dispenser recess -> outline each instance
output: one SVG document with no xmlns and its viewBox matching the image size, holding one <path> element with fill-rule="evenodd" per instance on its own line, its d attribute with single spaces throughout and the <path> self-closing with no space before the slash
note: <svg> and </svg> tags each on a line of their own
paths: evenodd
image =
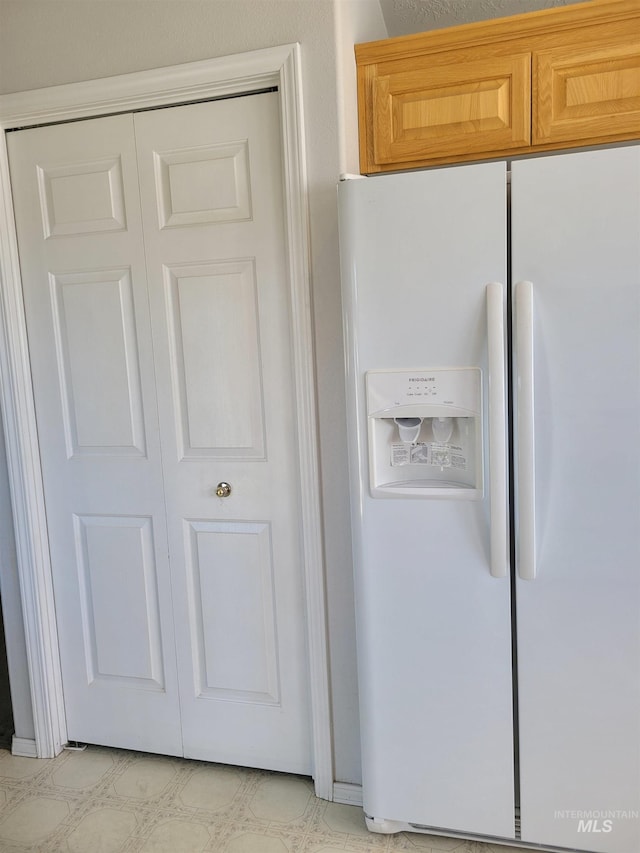
<svg viewBox="0 0 640 853">
<path fill-rule="evenodd" d="M 413 370 L 376 370 L 366 372 L 366 393 L 368 428 L 370 490 L 373 497 L 394 497 L 464 499 L 480 499 L 483 495 L 482 432 L 482 379 L 480 368 L 425 368 Z"/>
</svg>

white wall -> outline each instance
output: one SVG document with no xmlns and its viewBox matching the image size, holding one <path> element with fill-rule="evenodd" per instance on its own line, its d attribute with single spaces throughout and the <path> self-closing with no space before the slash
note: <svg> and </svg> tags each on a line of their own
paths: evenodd
<svg viewBox="0 0 640 853">
<path fill-rule="evenodd" d="M 335 185 L 341 171 L 357 171 L 357 139 L 353 43 L 387 36 L 377 0 L 0 0 L 0 94 L 8 93 L 226 55 L 297 41 L 301 43 L 310 202 L 313 299 L 324 512 L 325 550 L 329 611 L 336 776 L 338 781 L 357 782 L 360 778 L 350 533 L 346 473 L 346 452 L 342 338 Z M 0 467 L 0 486 L 7 479 Z"/>
</svg>

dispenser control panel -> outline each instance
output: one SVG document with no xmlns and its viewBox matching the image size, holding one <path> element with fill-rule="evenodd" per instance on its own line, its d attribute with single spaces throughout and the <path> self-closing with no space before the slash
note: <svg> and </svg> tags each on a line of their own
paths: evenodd
<svg viewBox="0 0 640 853">
<path fill-rule="evenodd" d="M 370 480 L 370 490 L 373 497 L 416 497 L 478 499 L 482 497 L 482 381 L 480 368 L 430 368 L 411 370 L 379 370 L 367 372 L 366 377 Z"/>
<path fill-rule="evenodd" d="M 476 368 L 455 368 L 451 369 L 441 369 L 409 371 L 368 371 L 367 376 L 367 407 L 369 415 L 392 408 L 424 404 L 448 406 L 466 410 L 470 413 L 478 413 L 480 406 L 480 370 Z"/>
</svg>

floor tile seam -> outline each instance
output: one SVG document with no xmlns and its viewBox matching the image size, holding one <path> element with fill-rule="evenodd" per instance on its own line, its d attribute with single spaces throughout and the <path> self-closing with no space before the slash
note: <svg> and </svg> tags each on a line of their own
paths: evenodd
<svg viewBox="0 0 640 853">
<path fill-rule="evenodd" d="M 318 834 L 336 834 L 336 831 L 332 830 L 326 826 L 320 826 L 315 814 L 313 813 L 287 821 L 283 820 L 258 818 L 253 815 L 245 815 L 237 820 L 239 824 L 241 820 L 243 824 L 250 825 L 254 824 L 258 827 L 262 826 L 269 829 Z M 347 835 L 350 833 L 341 833 Z"/>
<path fill-rule="evenodd" d="M 208 831 L 214 834 L 216 838 L 227 841 L 238 835 L 247 834 L 252 834 L 280 839 L 284 841 L 305 841 L 335 845 L 337 842 L 341 847 L 350 840 L 349 835 L 344 833 L 333 833 L 327 830 L 320 832 L 309 831 L 307 827 L 268 824 L 267 826 L 249 821 L 243 823 L 233 820 L 214 822 L 207 820 L 207 815 L 202 815 L 197 821 L 188 818 L 188 822 L 196 822 Z M 186 816 L 162 813 L 157 815 L 157 819 L 146 822 L 145 826 L 139 828 L 132 836 L 148 839 L 152 836 L 154 831 L 164 824 L 174 821 L 185 820 Z M 358 839 L 358 848 L 362 849 L 361 839 Z M 379 845 L 376 849 L 380 851 Z"/>
<path fill-rule="evenodd" d="M 25 786 L 22 790 L 26 793 L 36 796 L 45 796 L 57 798 L 62 798 L 70 800 L 83 800 L 92 795 L 87 793 L 86 789 L 68 788 L 56 785 L 50 785 L 45 784 L 34 786 Z M 0 783 L 0 790 L 4 789 Z"/>
<path fill-rule="evenodd" d="M 54 771 L 55 773 L 55 768 L 48 769 L 44 768 L 42 769 L 36 770 L 31 773 L 24 776 L 16 776 L 0 774 L 0 782 L 7 781 L 17 781 L 30 782 L 34 784 L 38 784 L 45 783 L 51 776 Z M 40 761 L 37 759 L 25 759 L 29 761 Z"/>
<path fill-rule="evenodd" d="M 319 835 L 296 831 L 289 831 L 285 828 L 279 827 L 274 828 L 270 831 L 256 832 L 256 828 L 248 827 L 240 827 L 231 823 L 220 833 L 214 833 L 208 846 L 209 852 L 220 851 L 219 842 L 227 844 L 235 837 L 253 829 L 256 834 L 282 840 L 293 853 L 297 849 L 302 851 L 306 848 L 315 847 L 319 845 L 335 847 L 360 853 L 384 853 L 389 850 L 388 839 L 382 839 L 372 847 L 370 839 L 347 837 L 338 839 L 334 835 L 326 833 Z M 154 829 L 162 824 L 156 823 L 143 835 L 138 836 L 142 843 L 152 837 Z"/>
<path fill-rule="evenodd" d="M 223 829 L 219 836 L 219 840 L 227 843 L 234 838 L 239 836 L 253 834 L 258 835 L 264 838 L 274 838 L 286 841 L 304 837 L 304 833 L 289 833 L 278 831 L 268 831 L 258 832 L 255 828 L 249 827 L 241 827 L 236 824 L 231 823 Z"/>
<path fill-rule="evenodd" d="M 239 821 L 243 819 L 243 815 L 242 810 L 235 809 L 231 806 L 215 810 L 211 810 L 199 807 L 185 805 L 180 803 L 176 803 L 169 807 L 169 810 L 186 818 L 190 818 L 198 820 L 210 819 L 214 823 L 220 823 L 230 821 Z"/>
<path fill-rule="evenodd" d="M 267 822 L 267 829 L 277 831 L 281 830 L 293 833 L 306 833 L 313 832 L 312 824 L 308 821 L 280 821 L 272 820 Z"/>
<path fill-rule="evenodd" d="M 257 805 L 251 801 L 241 804 L 241 810 L 244 816 L 261 821 L 280 823 L 285 823 L 302 822 L 307 823 L 315 819 L 318 810 L 314 802 L 308 802 L 299 814 L 290 818 L 279 818 L 273 815 L 263 817 L 256 813 L 256 808 L 259 808 L 266 816 L 270 809 L 263 804 Z M 278 809 L 273 807 L 272 812 Z"/>
<path fill-rule="evenodd" d="M 230 820 L 239 820 L 238 816 L 227 810 L 223 810 L 216 812 L 190 807 L 184 806 L 180 804 L 156 804 L 152 803 L 140 804 L 135 804 L 128 800 L 120 801 L 113 798 L 102 797 L 97 799 L 102 803 L 108 803 L 112 806 L 121 807 L 128 809 L 139 805 L 140 810 L 147 813 L 160 815 L 169 814 L 180 816 L 184 819 L 204 820 L 208 820 L 213 823 L 218 823 Z"/>
<path fill-rule="evenodd" d="M 153 817 L 156 812 L 151 810 L 141 810 L 137 808 L 131 808 L 129 804 L 115 806 L 112 802 L 101 798 L 89 797 L 78 802 L 78 807 L 70 814 L 70 818 L 78 819 L 78 822 L 90 815 L 99 811 L 117 811 L 133 815 L 137 818 Z"/>
<path fill-rule="evenodd" d="M 148 797 L 137 797 L 131 794 L 121 794 L 116 790 L 114 782 L 117 783 L 117 780 L 100 781 L 97 786 L 102 791 L 108 791 L 111 795 L 120 797 L 124 799 L 139 800 L 154 803 L 160 805 L 168 805 L 181 796 L 184 792 L 186 787 L 192 779 L 194 774 L 182 774 L 178 772 L 175 778 L 171 779 L 165 786 L 163 790 L 158 793 Z M 251 791 L 236 791 L 230 798 L 230 804 L 238 803 L 244 806 L 247 798 Z"/>
<path fill-rule="evenodd" d="M 8 843 L 0 848 L 1 853 L 34 853 L 33 845 L 25 845 L 13 843 Z"/>
<path fill-rule="evenodd" d="M 30 851 L 35 850 L 44 845 L 44 849 L 53 849 L 55 845 L 73 831 L 77 824 L 74 818 L 72 811 L 60 819 L 56 825 L 40 837 L 31 841 L 18 841 L 14 838 L 9 838 L 0 836 L 0 851 L 4 851 L 4 845 L 9 844 L 25 844 L 24 849 Z"/>
<path fill-rule="evenodd" d="M 431 847 L 420 846 L 416 846 L 406 833 L 401 833 L 390 836 L 390 840 L 389 847 L 390 851 L 410 851 L 408 852 L 415 851 L 415 853 L 431 853 Z M 455 851 L 439 851 L 439 853 L 455 853 Z"/>
<path fill-rule="evenodd" d="M 378 844 L 372 847 L 370 842 L 363 839 L 356 844 L 347 840 L 342 842 L 338 840 L 330 839 L 324 839 L 319 841 L 315 838 L 309 838 L 301 850 L 301 853 L 306 853 L 306 851 L 313 851 L 313 853 L 319 849 L 318 845 L 334 848 L 345 851 L 345 853 L 388 853 L 389 848 L 383 840 L 382 845 Z M 423 853 L 428 853 L 428 851 L 423 851 Z"/>
<path fill-rule="evenodd" d="M 179 794 L 179 790 L 173 780 L 167 782 L 162 790 L 149 795 L 142 795 L 138 796 L 130 793 L 123 794 L 118 791 L 116 787 L 118 779 L 99 780 L 94 787 L 95 790 L 106 796 L 110 796 L 119 797 L 124 800 L 133 800 L 143 802 L 149 802 L 158 803 L 174 798 Z"/>
<path fill-rule="evenodd" d="M 147 809 L 156 813 L 174 813 L 186 818 L 199 820 L 207 818 L 214 822 L 218 822 L 230 820 L 241 820 L 244 808 L 239 808 L 233 804 L 214 810 L 189 805 L 179 802 L 178 803 L 175 798 L 167 802 L 146 802 Z M 127 798 L 121 798 L 123 803 L 127 804 L 131 804 L 131 799 Z M 112 801 L 116 798 L 110 797 L 109 800 Z"/>
<path fill-rule="evenodd" d="M 98 781 L 101 784 L 108 784 L 115 787 L 124 783 L 126 787 L 136 783 L 131 778 L 127 779 L 127 773 L 131 771 L 131 766 L 123 769 L 121 773 L 117 770 L 109 774 L 109 778 L 104 778 Z M 163 782 L 162 793 L 170 786 L 174 786 L 179 784 L 179 771 L 171 772 Z"/>
<path fill-rule="evenodd" d="M 69 838 L 79 824 L 67 823 L 65 818 L 63 821 L 50 832 L 46 837 L 39 841 L 34 849 L 37 851 L 42 851 L 48 853 L 55 851 L 64 849 Z"/>
<path fill-rule="evenodd" d="M 106 790 L 112 788 L 118 777 L 111 771 L 107 771 L 103 776 L 80 790 L 86 791 L 90 790 L 93 792 Z M 69 786 L 62 785 L 58 782 L 56 786 L 67 789 Z"/>
<path fill-rule="evenodd" d="M 370 837 L 356 838 L 348 839 L 345 843 L 344 847 L 345 851 L 351 851 L 351 853 L 390 853 L 390 837 L 383 835 L 375 835 Z M 428 851 L 422 851 L 422 853 L 428 853 Z"/>
<path fill-rule="evenodd" d="M 135 772 L 136 764 L 140 763 L 143 761 L 157 766 L 153 768 L 166 766 L 164 761 L 155 760 L 156 757 L 151 756 L 147 759 L 135 758 L 120 758 L 115 762 L 115 766 L 110 770 L 110 780 L 112 784 L 116 784 L 126 774 L 131 771 Z"/>
<path fill-rule="evenodd" d="M 187 782 L 196 775 L 213 769 L 209 767 L 197 766 L 192 767 L 184 766 L 179 766 L 176 772 L 176 782 L 183 785 L 183 780 Z"/>
<path fill-rule="evenodd" d="M 133 839 L 127 841 L 119 853 L 138 853 L 142 848 L 144 841 L 139 839 Z M 177 851 L 173 851 L 173 853 L 177 853 Z"/>
<path fill-rule="evenodd" d="M 140 814 L 134 811 L 133 815 L 135 819 L 134 828 L 127 835 L 123 842 L 125 848 L 132 842 L 147 839 L 153 829 L 157 825 L 156 814 Z M 80 828 L 83 819 L 89 816 L 97 810 L 93 809 L 82 816 L 82 817 L 74 826 L 69 827 L 68 831 L 62 840 L 68 839 L 74 831 Z"/>
<path fill-rule="evenodd" d="M 0 792 L 4 792 L 8 798 L 11 797 L 11 803 L 17 797 L 29 796 L 34 789 L 29 786 L 13 785 L 4 785 L 0 783 Z M 0 814 L 4 813 L 3 812 L 10 803 L 6 803 L 0 806 Z"/>
<path fill-rule="evenodd" d="M 246 807 L 247 803 L 252 799 L 255 793 L 252 789 L 243 789 L 240 785 L 237 790 L 228 795 L 228 805 L 233 805 L 237 807 Z M 188 786 L 192 780 L 192 776 L 183 782 L 177 782 L 171 785 L 171 790 L 166 793 L 174 798 L 180 798 L 183 796 L 191 796 L 188 791 Z"/>
<path fill-rule="evenodd" d="M 56 795 L 45 794 L 44 797 L 40 791 L 27 790 L 18 793 L 17 796 L 0 808 L 0 828 L 17 810 L 22 805 L 32 803 L 38 800 L 46 799 L 58 802 L 63 802 L 69 806 L 78 804 L 80 807 L 85 800 L 82 798 L 69 798 Z"/>
<path fill-rule="evenodd" d="M 116 767 L 110 767 L 103 770 L 97 775 L 93 772 L 94 778 L 89 783 L 91 786 L 113 784 L 120 776 Z M 77 775 L 88 774 L 84 768 L 77 768 Z M 60 773 L 60 769 L 56 769 L 51 775 L 54 777 Z M 54 782 L 54 784 L 59 784 L 64 787 L 64 784 L 59 782 Z M 75 768 L 71 768 L 71 772 L 72 774 Z"/>
<path fill-rule="evenodd" d="M 362 848 L 363 845 L 370 845 L 370 840 L 361 838 L 347 833 L 341 833 L 331 832 L 326 834 L 318 832 L 313 832 L 308 834 L 310 839 L 319 843 L 325 843 L 329 845 L 340 844 L 346 849 Z M 386 841 L 381 848 L 380 844 L 375 845 L 375 850 L 386 849 Z"/>
<path fill-rule="evenodd" d="M 154 826 L 169 822 L 181 822 L 200 825 L 208 829 L 213 828 L 217 829 L 237 822 L 226 817 L 211 820 L 211 814 L 197 814 L 187 813 L 177 810 L 161 811 L 159 810 L 150 815 L 152 825 Z"/>
<path fill-rule="evenodd" d="M 144 832 L 142 831 L 130 835 L 120 853 L 133 853 L 142 850 L 144 846 L 150 842 L 153 837 L 154 831 L 162 827 L 162 822 L 155 822 L 150 826 L 145 828 Z M 204 826 L 211 838 L 210 844 L 214 844 L 218 845 L 214 850 L 220 850 L 219 843 L 221 835 L 219 832 L 211 832 L 211 827 Z M 179 853 L 179 851 L 174 851 L 174 853 Z"/>
<path fill-rule="evenodd" d="M 368 839 L 361 838 L 348 833 L 337 832 L 329 829 L 317 829 L 310 827 L 288 829 L 280 827 L 270 827 L 271 831 L 285 837 L 301 837 L 315 843 L 323 843 L 332 845 L 358 844 L 369 843 Z M 380 849 L 378 844 L 376 849 Z"/>
<path fill-rule="evenodd" d="M 130 809 L 121 809 L 99 803 L 91 803 L 85 808 L 72 815 L 66 822 L 68 834 L 80 829 L 85 820 L 100 812 L 108 811 L 112 811 L 131 816 L 134 820 L 134 824 L 129 836 L 136 837 L 146 832 L 149 827 L 157 824 L 157 814 L 153 812 L 142 812 Z"/>
<path fill-rule="evenodd" d="M 158 813 L 159 809 L 153 804 L 134 802 L 130 800 L 121 798 L 115 798 L 107 796 L 96 795 L 87 798 L 81 801 L 82 810 L 88 813 L 92 811 L 103 810 L 108 810 L 121 811 L 141 816 L 147 816 L 152 817 Z"/>
<path fill-rule="evenodd" d="M 271 820 L 257 817 L 251 809 L 251 803 L 253 798 L 243 797 L 233 797 L 227 804 L 215 809 L 211 809 L 201 806 L 190 805 L 181 801 L 179 807 L 189 810 L 193 810 L 197 812 L 205 812 L 211 814 L 224 814 L 239 820 L 244 819 L 249 811 L 251 818 L 258 820 Z"/>
<path fill-rule="evenodd" d="M 42 763 L 42 768 L 38 772 L 38 777 L 42 779 L 49 778 L 56 773 L 60 772 L 68 763 L 73 761 L 74 752 L 63 750 L 58 756 L 48 759 L 34 759 L 37 761 Z M 29 760 L 35 760 L 33 759 L 26 759 Z"/>
<path fill-rule="evenodd" d="M 227 831 L 238 831 L 257 834 L 272 835 L 283 838 L 306 837 L 319 843 L 323 842 L 356 845 L 361 848 L 365 840 L 351 833 L 333 830 L 316 822 L 295 822 L 265 821 L 251 817 L 238 818 L 231 815 L 215 815 L 204 810 L 165 808 L 146 803 L 133 803 L 129 800 L 117 800 L 113 798 L 95 797 L 71 799 L 59 796 L 51 798 L 69 805 L 70 812 L 61 822 L 71 831 L 78 827 L 83 820 L 94 812 L 105 810 L 120 811 L 134 815 L 137 821 L 136 834 L 151 832 L 154 826 L 165 822 L 176 821 L 195 822 L 209 829 L 220 828 Z M 29 798 L 20 796 L 11 805 L 15 807 Z M 6 809 L 6 818 L 12 813 L 14 808 Z M 381 849 L 379 844 L 375 844 L 375 849 Z"/>
<path fill-rule="evenodd" d="M 0 839 L 0 851 L 5 852 L 5 846 L 15 845 L 20 849 L 28 851 L 31 853 L 39 849 L 43 849 L 47 851 L 55 849 L 68 836 L 67 832 L 61 833 L 56 829 L 40 837 L 34 839 L 17 841 L 13 838 L 7 839 Z"/>
<path fill-rule="evenodd" d="M 280 835 L 288 835 L 303 834 L 305 829 L 298 827 L 270 826 L 268 822 L 250 821 L 239 820 L 230 816 L 224 816 L 217 820 L 211 820 L 211 813 L 202 813 L 196 814 L 177 811 L 170 812 L 156 812 L 154 825 L 175 821 L 194 823 L 202 826 L 208 830 L 213 830 L 219 833 L 223 833 L 235 830 L 263 835 L 270 833 L 276 833 Z"/>
<path fill-rule="evenodd" d="M 260 835 L 261 838 L 281 841 L 284 845 L 286 850 L 295 853 L 309 848 L 309 839 L 303 834 L 298 834 L 290 836 L 283 836 L 279 834 Z M 212 839 L 211 843 L 205 847 L 203 853 L 220 853 L 228 850 L 230 844 L 237 838 L 243 834 L 231 833 L 223 838 Z M 341 847 L 338 849 L 345 849 Z"/>
<path fill-rule="evenodd" d="M 250 796 L 254 797 L 265 779 L 270 778 L 256 771 L 245 776 L 242 774 L 241 786 L 238 795 L 247 797 Z"/>
<path fill-rule="evenodd" d="M 309 832 L 308 826 L 274 821 L 270 822 L 265 826 L 254 825 L 250 820 L 242 824 L 238 823 L 233 824 L 240 830 L 262 834 L 276 834 L 283 837 L 308 836 Z"/>
<path fill-rule="evenodd" d="M 141 843 L 145 842 L 153 835 L 153 831 L 162 824 L 155 820 L 153 821 L 146 821 L 139 825 L 127 836 L 126 843 L 137 842 Z"/>
<path fill-rule="evenodd" d="M 143 761 L 148 764 L 165 765 L 170 765 L 176 774 L 187 775 L 203 771 L 240 772 L 244 775 L 254 774 L 256 771 L 252 768 L 248 768 L 216 762 L 210 762 L 197 759 L 188 759 L 181 756 L 169 756 L 151 753 L 135 752 L 118 751 L 105 750 L 106 754 L 118 761 L 120 769 L 124 770 L 129 769 L 134 763 Z"/>
<path fill-rule="evenodd" d="M 40 784 L 38 780 L 32 777 L 24 778 L 17 778 L 4 776 L 0 776 L 0 787 L 7 785 L 33 786 L 34 787 Z"/>
<path fill-rule="evenodd" d="M 322 833 L 326 832 L 341 837 L 358 837 L 356 834 L 347 830 L 340 830 L 332 829 L 330 825 L 324 820 L 324 815 L 317 815 L 311 825 L 313 832 Z"/>
</svg>

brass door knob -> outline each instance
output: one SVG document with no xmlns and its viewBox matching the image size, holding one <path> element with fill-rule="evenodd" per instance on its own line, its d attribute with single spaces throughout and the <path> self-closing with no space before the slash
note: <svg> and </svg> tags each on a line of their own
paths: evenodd
<svg viewBox="0 0 640 853">
<path fill-rule="evenodd" d="M 225 482 L 219 482 L 216 488 L 216 495 L 222 498 L 230 496 L 231 492 L 231 485 Z"/>
</svg>

